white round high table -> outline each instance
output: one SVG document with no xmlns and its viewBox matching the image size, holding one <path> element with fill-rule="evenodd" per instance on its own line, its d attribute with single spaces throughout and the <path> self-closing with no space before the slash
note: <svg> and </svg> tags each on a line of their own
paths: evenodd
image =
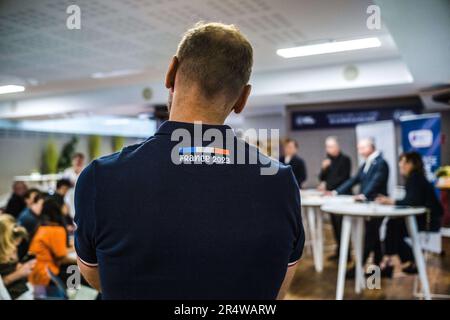
<svg viewBox="0 0 450 320">
<path fill-rule="evenodd" d="M 323 196 L 323 193 L 315 190 L 301 190 L 301 205 L 306 216 L 309 236 L 311 243 L 314 264 L 316 272 L 322 272 L 323 268 L 323 215 L 320 209 L 321 206 L 327 204 L 333 205 L 334 204 L 346 204 L 355 203 L 352 196 L 339 195 L 335 196 Z"/>
<path fill-rule="evenodd" d="M 365 288 L 362 256 L 363 258 L 364 226 L 364 219 L 372 217 L 390 217 L 395 218 L 404 217 L 406 222 L 407 229 L 412 241 L 412 247 L 425 299 L 431 300 L 429 285 L 426 273 L 426 267 L 418 235 L 417 223 L 415 216 L 425 213 L 426 209 L 422 207 L 405 207 L 386 205 L 381 205 L 373 203 L 356 203 L 352 204 L 324 204 L 321 208 L 322 211 L 343 216 L 342 225 L 338 275 L 337 279 L 336 300 L 343 300 L 345 282 L 346 268 L 350 238 L 352 236 L 355 254 L 355 291 L 358 293 Z"/>
</svg>

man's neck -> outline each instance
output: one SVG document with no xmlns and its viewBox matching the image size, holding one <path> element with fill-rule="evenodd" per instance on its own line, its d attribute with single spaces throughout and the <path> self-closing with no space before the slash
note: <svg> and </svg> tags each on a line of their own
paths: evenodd
<svg viewBox="0 0 450 320">
<path fill-rule="evenodd" d="M 218 105 L 220 100 L 215 101 L 216 105 L 215 105 L 210 101 L 200 98 L 201 94 L 195 88 L 191 88 L 189 92 L 184 92 L 180 94 L 180 91 L 174 93 L 170 108 L 169 120 L 172 121 L 192 123 L 197 122 L 202 122 L 203 124 L 222 125 L 229 114 L 225 112 L 220 112 L 220 110 L 225 110 L 226 106 Z"/>
<path fill-rule="evenodd" d="M 200 122 L 203 124 L 219 125 L 223 125 L 224 121 L 224 119 L 218 119 L 213 117 L 209 117 L 205 115 L 195 114 L 183 114 L 172 112 L 171 111 L 169 118 L 170 121 L 182 122 L 191 123 Z"/>
</svg>

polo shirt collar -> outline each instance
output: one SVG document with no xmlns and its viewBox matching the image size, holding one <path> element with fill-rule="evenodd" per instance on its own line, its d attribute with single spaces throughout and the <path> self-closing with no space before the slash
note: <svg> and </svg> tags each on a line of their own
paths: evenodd
<svg viewBox="0 0 450 320">
<path fill-rule="evenodd" d="M 155 134 L 158 135 L 169 135 L 177 129 L 185 129 L 194 134 L 194 130 L 201 128 L 202 133 L 209 129 L 216 129 L 220 131 L 225 135 L 229 129 L 234 134 L 234 130 L 230 126 L 226 125 L 215 125 L 199 123 L 190 123 L 184 122 L 172 121 L 166 120 L 168 121 L 163 122 L 158 129 Z"/>
</svg>

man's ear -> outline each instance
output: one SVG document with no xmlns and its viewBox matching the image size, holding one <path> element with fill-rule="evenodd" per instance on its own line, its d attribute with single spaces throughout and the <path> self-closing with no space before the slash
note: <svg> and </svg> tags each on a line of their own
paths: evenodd
<svg viewBox="0 0 450 320">
<path fill-rule="evenodd" d="M 251 85 L 247 84 L 243 89 L 239 97 L 233 107 L 234 112 L 237 114 L 241 113 L 243 110 L 245 106 L 251 91 Z"/>
<path fill-rule="evenodd" d="M 175 85 L 175 79 L 179 64 L 178 58 L 175 56 L 174 55 L 170 64 L 167 72 L 165 81 L 165 85 L 167 89 L 171 89 L 173 92 L 173 89 Z"/>
</svg>

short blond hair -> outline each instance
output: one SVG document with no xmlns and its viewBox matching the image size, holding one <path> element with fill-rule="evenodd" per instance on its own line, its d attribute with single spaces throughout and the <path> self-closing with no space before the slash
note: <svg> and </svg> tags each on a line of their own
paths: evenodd
<svg viewBox="0 0 450 320">
<path fill-rule="evenodd" d="M 236 99 L 239 95 L 243 87 L 248 83 L 250 76 L 253 63 L 253 50 L 251 44 L 236 26 L 213 22 L 214 23 L 207 23 L 199 22 L 185 33 L 180 43 L 176 54 L 179 61 L 179 71 L 190 81 L 197 83 L 205 98 L 213 98 L 220 94 L 224 94 L 227 98 Z"/>
</svg>

